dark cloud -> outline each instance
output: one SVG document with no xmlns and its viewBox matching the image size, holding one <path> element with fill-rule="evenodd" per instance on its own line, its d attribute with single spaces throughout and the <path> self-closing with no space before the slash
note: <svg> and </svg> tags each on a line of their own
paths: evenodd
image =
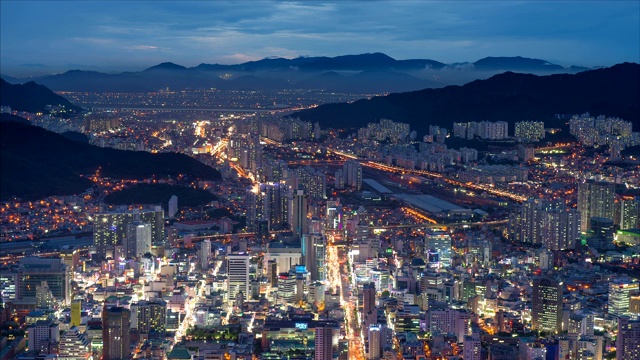
<svg viewBox="0 0 640 360">
<path fill-rule="evenodd" d="M 35 59 L 47 59 L 48 67 L 61 69 L 72 60 L 93 65 L 97 68 L 128 68 L 132 70 L 166 61 L 192 66 L 204 62 L 228 63 L 272 56 L 326 55 L 333 56 L 353 53 L 384 52 L 396 58 L 430 58 L 445 62 L 473 61 L 485 56 L 516 55 L 558 60 L 578 65 L 608 65 L 624 61 L 640 61 L 640 1 L 457 1 L 442 2 L 412 1 L 323 1 L 299 2 L 258 0 L 254 1 L 218 1 L 92 2 L 58 1 L 38 2 L 0 1 L 0 62 L 2 71 L 10 73 L 21 64 L 30 63 Z"/>
</svg>

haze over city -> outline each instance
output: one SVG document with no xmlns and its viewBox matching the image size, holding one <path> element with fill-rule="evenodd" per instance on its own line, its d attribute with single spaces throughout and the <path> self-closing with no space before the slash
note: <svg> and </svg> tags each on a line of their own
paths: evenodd
<svg viewBox="0 0 640 360">
<path fill-rule="evenodd" d="M 640 1 L 3 1 L 0 6 L 0 360 L 639 360 L 640 354 Z"/>
</svg>

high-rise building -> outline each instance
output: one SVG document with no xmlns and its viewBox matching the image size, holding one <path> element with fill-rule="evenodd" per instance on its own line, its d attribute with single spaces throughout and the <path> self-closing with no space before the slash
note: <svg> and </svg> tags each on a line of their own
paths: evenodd
<svg viewBox="0 0 640 360">
<path fill-rule="evenodd" d="M 556 281 L 549 277 L 538 277 L 533 281 L 532 316 L 532 326 L 534 330 L 547 331 L 556 333 L 562 330 L 562 313 L 563 309 L 562 304 L 563 287 L 561 282 Z"/>
<path fill-rule="evenodd" d="M 305 265 L 311 281 L 324 281 L 326 278 L 325 259 L 326 253 L 326 237 L 320 234 L 304 234 L 301 241 L 302 249 L 302 255 L 303 265 Z"/>
<path fill-rule="evenodd" d="M 620 230 L 630 229 L 634 229 L 638 227 L 638 223 L 640 215 L 640 200 L 637 198 L 633 199 L 625 199 L 621 200 L 619 204 L 620 208 Z"/>
<path fill-rule="evenodd" d="M 209 261 L 211 258 L 211 241 L 207 239 L 200 243 L 200 246 L 198 254 L 199 259 L 201 268 L 206 270 L 209 266 Z"/>
<path fill-rule="evenodd" d="M 294 193 L 292 198 L 291 207 L 291 221 L 290 219 L 291 229 L 293 232 L 295 240 L 301 240 L 303 235 L 303 234 L 307 232 L 307 198 L 304 189 L 300 186 Z"/>
<path fill-rule="evenodd" d="M 630 280 L 620 279 L 614 279 L 609 284 L 608 309 L 608 314 L 618 317 L 630 315 L 629 309 L 630 307 L 630 300 L 631 294 L 637 293 L 639 290 L 639 283 Z"/>
<path fill-rule="evenodd" d="M 315 329 L 315 360 L 333 360 L 333 331 L 332 327 L 328 326 L 317 326 Z"/>
<path fill-rule="evenodd" d="M 368 341 L 367 352 L 366 352 L 368 360 L 377 360 L 381 359 L 381 354 L 382 350 L 381 343 L 382 342 L 381 335 L 381 329 L 380 325 L 370 325 L 368 329 Z"/>
<path fill-rule="evenodd" d="M 531 244 L 542 244 L 550 250 L 563 250 L 575 248 L 581 226 L 581 214 L 574 209 L 567 209 L 563 199 L 558 199 L 554 201 L 548 201 L 540 199 L 528 199 L 514 212 L 509 215 L 508 232 L 509 238 L 515 241 Z"/>
<path fill-rule="evenodd" d="M 578 200 L 577 209 L 581 215 L 581 231 L 586 233 L 590 228 L 590 221 L 592 217 L 598 217 L 614 219 L 614 208 L 615 186 L 613 183 L 605 182 L 596 182 L 592 180 L 587 180 L 586 182 L 578 184 Z"/>
<path fill-rule="evenodd" d="M 447 233 L 443 231 L 433 230 L 427 232 L 425 236 L 425 251 L 430 251 L 438 253 L 438 259 L 441 267 L 449 267 L 451 264 L 451 236 Z"/>
<path fill-rule="evenodd" d="M 82 301 L 83 300 L 73 300 L 71 304 L 71 314 L 70 325 L 71 327 L 78 326 L 81 324 Z"/>
<path fill-rule="evenodd" d="M 166 327 L 166 307 L 167 305 L 165 301 L 161 299 L 157 299 L 153 301 L 140 301 L 131 305 L 131 327 L 137 329 L 140 334 L 150 334 L 154 333 L 159 335 L 164 334 Z"/>
<path fill-rule="evenodd" d="M 288 212 L 289 205 L 287 196 L 288 192 L 287 186 L 282 183 L 272 183 L 268 184 L 258 184 L 248 191 L 248 222 L 251 228 L 255 229 L 258 221 L 263 219 L 269 222 L 269 230 L 283 230 L 287 226 L 289 221 Z"/>
<path fill-rule="evenodd" d="M 280 304 L 287 303 L 292 304 L 296 302 L 297 288 L 297 275 L 292 271 L 287 273 L 280 273 L 278 279 L 278 287 L 277 291 L 278 301 L 276 301 Z"/>
<path fill-rule="evenodd" d="M 131 359 L 130 340 L 130 324 L 131 314 L 129 310 L 122 307 L 107 307 L 105 306 L 102 313 L 102 322 L 103 360 Z"/>
<path fill-rule="evenodd" d="M 61 301 L 65 304 L 69 304 L 71 294 L 69 273 L 66 268 L 61 259 L 55 259 L 32 257 L 28 257 L 20 260 L 18 271 L 18 280 L 16 297 L 18 300 L 29 299 L 36 300 L 36 288 L 45 280 L 53 296 L 56 300 Z"/>
<path fill-rule="evenodd" d="M 349 160 L 344 163 L 343 168 L 344 180 L 344 184 L 354 190 L 360 190 L 362 187 L 362 168 L 361 164 L 353 160 Z"/>
<path fill-rule="evenodd" d="M 481 352 L 482 348 L 480 339 L 477 334 L 474 334 L 470 336 L 465 336 L 463 344 L 463 360 L 481 360 Z"/>
<path fill-rule="evenodd" d="M 239 292 L 242 292 L 245 298 L 248 296 L 250 288 L 249 270 L 250 266 L 250 258 L 248 254 L 244 253 L 240 253 L 236 254 L 228 254 L 227 257 L 227 302 L 234 303 Z"/>
<path fill-rule="evenodd" d="M 162 242 L 164 235 L 164 211 L 158 206 L 151 210 L 143 210 L 121 211 L 98 213 L 94 214 L 93 231 L 93 236 L 94 244 L 102 253 L 106 248 L 118 245 L 123 245 L 127 235 L 127 225 L 137 221 L 151 225 L 151 240 L 154 242 Z"/>
<path fill-rule="evenodd" d="M 43 352 L 46 353 L 51 353 L 55 344 L 59 343 L 60 339 L 59 324 L 44 320 L 39 320 L 27 328 L 28 346 L 28 350 L 37 353 Z"/>
<path fill-rule="evenodd" d="M 91 342 L 79 331 L 77 327 L 73 326 L 62 336 L 60 341 L 58 359 L 67 360 L 86 360 L 91 358 Z"/>
<path fill-rule="evenodd" d="M 370 312 L 372 312 L 375 307 L 376 297 L 376 290 L 375 283 L 368 283 L 363 286 L 363 313 L 365 316 Z"/>
<path fill-rule="evenodd" d="M 124 243 L 125 247 L 126 258 L 139 257 L 151 251 L 152 238 L 151 225 L 146 223 L 136 221 L 126 225 L 126 238 Z"/>
<path fill-rule="evenodd" d="M 629 317 L 624 316 L 618 319 L 618 333 L 616 343 L 616 360 L 635 360 L 640 359 L 640 320 L 631 321 Z"/>
<path fill-rule="evenodd" d="M 178 198 L 176 195 L 172 195 L 168 203 L 168 214 L 167 214 L 169 218 L 174 218 L 178 210 Z"/>
</svg>

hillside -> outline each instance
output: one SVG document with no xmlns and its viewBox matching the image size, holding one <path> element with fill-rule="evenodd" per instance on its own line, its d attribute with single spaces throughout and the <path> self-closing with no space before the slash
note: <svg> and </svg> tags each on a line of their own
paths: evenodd
<svg viewBox="0 0 640 360">
<path fill-rule="evenodd" d="M 160 204 L 166 209 L 169 199 L 175 194 L 178 198 L 178 205 L 181 207 L 195 207 L 204 205 L 212 201 L 217 200 L 216 196 L 205 190 L 195 189 L 189 187 L 183 186 L 163 184 L 146 184 L 142 183 L 110 194 L 105 197 L 104 202 L 108 204 L 118 205 L 141 204 Z"/>
<path fill-rule="evenodd" d="M 384 118 L 411 123 L 411 128 L 423 134 L 427 132 L 429 124 L 451 128 L 453 122 L 477 121 L 508 121 L 510 125 L 523 120 L 552 120 L 555 114 L 575 114 L 587 112 L 596 115 L 616 116 L 635 123 L 634 130 L 640 130 L 640 65 L 633 63 L 624 63 L 608 68 L 587 71 L 576 74 L 560 74 L 541 76 L 508 72 L 483 80 L 477 80 L 462 86 L 450 86 L 439 89 L 428 89 L 405 93 L 398 93 L 350 103 L 330 104 L 291 114 L 304 120 L 319 122 L 322 127 L 358 127 Z M 548 122 L 549 126 L 562 125 Z"/>
<path fill-rule="evenodd" d="M 16 122 L 0 122 L 0 171 L 2 175 L 0 182 L 0 199 L 4 201 L 14 196 L 26 199 L 37 199 L 52 195 L 76 194 L 90 188 L 92 183 L 81 175 L 94 173 L 99 167 L 103 176 L 118 179 L 142 179 L 154 176 L 159 178 L 174 177 L 183 174 L 192 178 L 211 180 L 220 179 L 220 172 L 183 154 L 169 153 L 153 154 L 145 152 L 136 152 L 97 147 L 67 139 L 60 135 L 41 128 Z"/>
<path fill-rule="evenodd" d="M 47 112 L 46 107 L 48 105 L 56 106 L 61 105 L 70 110 L 79 112 L 81 108 L 74 105 L 63 97 L 56 94 L 46 87 L 31 81 L 24 84 L 11 84 L 0 78 L 0 105 L 5 106 L 10 106 L 12 110 L 25 111 L 33 113 L 42 112 Z"/>
</svg>

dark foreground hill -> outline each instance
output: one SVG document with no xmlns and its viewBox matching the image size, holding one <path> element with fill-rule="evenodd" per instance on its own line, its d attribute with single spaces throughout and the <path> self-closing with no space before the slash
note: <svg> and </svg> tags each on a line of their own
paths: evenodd
<svg viewBox="0 0 640 360">
<path fill-rule="evenodd" d="M 484 80 L 477 80 L 462 86 L 450 86 L 439 89 L 428 89 L 405 93 L 398 93 L 350 103 L 329 104 L 295 113 L 291 116 L 315 122 L 319 122 L 321 126 L 338 128 L 357 127 L 385 118 L 408 123 L 420 133 L 426 133 L 430 124 L 451 128 L 453 122 L 480 121 L 506 121 L 511 124 L 525 120 L 552 120 L 555 114 L 574 114 L 588 112 L 594 115 L 616 116 L 634 122 L 634 130 L 638 130 L 640 119 L 640 65 L 633 63 L 624 63 L 609 68 L 587 71 L 576 74 L 560 74 L 545 76 L 507 72 Z M 546 126 L 558 126 L 549 121 Z"/>
<path fill-rule="evenodd" d="M 167 209 L 169 199 L 175 194 L 178 198 L 178 205 L 181 207 L 194 207 L 201 206 L 217 199 L 215 195 L 205 190 L 192 188 L 184 186 L 164 184 L 148 184 L 142 183 L 107 195 L 104 200 L 105 203 L 116 205 L 141 204 L 160 204 Z"/>
<path fill-rule="evenodd" d="M 79 111 L 82 109 L 74 105 L 63 97 L 56 94 L 46 87 L 31 81 L 24 84 L 11 84 L 0 78 L 0 105 L 5 106 L 10 106 L 12 110 L 25 111 L 33 113 L 42 112 L 47 112 L 46 107 L 48 105 L 56 106 L 61 105 L 72 111 Z"/>
<path fill-rule="evenodd" d="M 14 122 L 0 122 L 0 199 L 4 201 L 13 196 L 26 199 L 36 199 L 53 195 L 77 194 L 91 187 L 92 183 L 82 175 L 93 173 L 100 168 L 102 176 L 119 179 L 142 179 L 154 176 L 161 178 L 166 177 L 175 177 L 181 174 L 194 178 L 206 180 L 216 180 L 221 177 L 218 171 L 183 154 L 169 153 L 153 154 L 145 152 L 134 152 L 98 147 L 69 140 L 60 135 L 38 127 Z"/>
</svg>

